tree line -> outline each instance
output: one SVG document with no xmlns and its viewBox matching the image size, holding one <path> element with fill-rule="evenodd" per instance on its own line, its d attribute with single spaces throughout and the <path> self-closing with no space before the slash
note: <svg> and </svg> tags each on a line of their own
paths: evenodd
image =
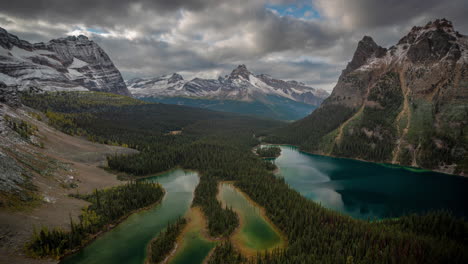
<svg viewBox="0 0 468 264">
<path fill-rule="evenodd" d="M 92 194 L 77 194 L 72 197 L 83 199 L 91 203 L 88 207 L 83 208 L 78 222 L 74 221 L 70 215 L 70 230 L 66 231 L 59 228 L 50 229 L 46 227 L 35 230 L 32 238 L 26 245 L 26 250 L 29 255 L 37 257 L 52 257 L 59 258 L 69 252 L 74 250 L 87 243 L 92 236 L 97 233 L 110 224 L 115 224 L 123 217 L 134 211 L 148 206 L 161 201 L 164 194 L 164 190 L 159 184 L 146 182 L 129 182 L 127 184 L 103 190 L 95 190 Z"/>
</svg>

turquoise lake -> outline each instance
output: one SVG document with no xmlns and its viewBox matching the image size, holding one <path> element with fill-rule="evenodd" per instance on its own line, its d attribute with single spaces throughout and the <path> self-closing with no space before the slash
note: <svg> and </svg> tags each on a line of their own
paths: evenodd
<svg viewBox="0 0 468 264">
<path fill-rule="evenodd" d="M 62 264 L 114 264 L 118 263 L 133 264 L 143 264 L 146 256 L 146 248 L 149 241 L 153 238 L 171 222 L 184 215 L 190 207 L 193 197 L 193 193 L 199 181 L 197 173 L 177 169 L 156 177 L 145 179 L 150 181 L 159 182 L 167 192 L 161 204 L 150 209 L 132 215 L 116 227 L 103 235 L 86 247 L 75 254 L 68 257 L 61 261 Z"/>
<path fill-rule="evenodd" d="M 421 213 L 431 210 L 447 209 L 457 216 L 468 217 L 468 178 L 412 168 L 345 159 L 314 155 L 298 151 L 297 147 L 289 146 L 280 146 L 282 151 L 280 156 L 273 161 L 280 168 L 278 176 L 283 177 L 290 186 L 306 197 L 319 203 L 328 208 L 362 219 L 377 219 L 395 217 L 414 212 Z"/>
</svg>

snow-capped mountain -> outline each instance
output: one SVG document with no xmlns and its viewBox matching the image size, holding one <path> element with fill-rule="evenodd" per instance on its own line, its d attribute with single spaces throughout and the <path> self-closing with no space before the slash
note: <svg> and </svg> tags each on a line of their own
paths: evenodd
<svg viewBox="0 0 468 264">
<path fill-rule="evenodd" d="M 130 95 L 121 74 L 104 51 L 94 42 L 82 35 L 77 37 L 71 36 L 64 38 L 54 39 L 46 43 L 36 43 L 32 44 L 15 36 L 0 27 L 0 81 L 9 86 L 16 86 L 22 89 L 32 86 L 49 91 L 55 91 L 60 90 L 71 91 L 75 90 L 82 91 L 90 90 L 108 92 L 126 95 Z"/>
<path fill-rule="evenodd" d="M 189 81 L 184 80 L 182 76 L 176 73 L 156 78 L 139 78 L 130 80 L 126 82 L 130 91 L 134 97 L 142 98 L 153 97 L 187 97 L 211 99 L 224 100 L 235 100 L 249 102 L 255 101 L 267 95 L 272 95 L 290 99 L 295 101 L 318 106 L 328 95 L 326 91 L 309 87 L 302 83 L 294 81 L 286 81 L 275 79 L 265 74 L 255 75 L 250 72 L 245 65 L 240 65 L 232 71 L 230 75 L 216 79 L 207 79 L 195 78 Z"/>
</svg>

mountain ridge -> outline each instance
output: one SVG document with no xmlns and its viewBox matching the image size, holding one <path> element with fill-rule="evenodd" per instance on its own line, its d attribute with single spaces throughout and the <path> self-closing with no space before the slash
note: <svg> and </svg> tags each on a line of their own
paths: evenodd
<svg viewBox="0 0 468 264">
<path fill-rule="evenodd" d="M 247 69 L 245 65 L 241 64 L 234 69 L 229 75 L 215 79 L 204 79 L 196 77 L 188 81 L 184 80 L 182 76 L 176 73 L 152 78 L 136 78 L 125 81 L 134 97 L 179 97 L 177 96 L 211 99 L 253 101 L 266 94 L 276 95 L 307 104 L 319 105 L 328 94 L 325 90 L 316 89 L 296 81 L 285 81 L 273 78 L 268 75 L 264 74 L 255 75 Z"/>
<path fill-rule="evenodd" d="M 370 37 L 365 36 L 358 44 L 353 57 L 341 74 L 330 96 L 309 116 L 292 124 L 287 128 L 279 131 L 269 140 L 298 144 L 305 150 L 321 154 L 406 165 L 465 175 L 468 170 L 468 140 L 467 136 L 468 104 L 468 37 L 454 30 L 452 23 L 445 19 L 439 19 L 420 27 L 413 27 L 411 31 L 400 39 L 397 44 L 387 49 L 379 46 Z"/>
<path fill-rule="evenodd" d="M 48 91 L 83 91 L 87 90 L 109 92 L 129 96 L 130 94 L 120 73 L 103 49 L 93 41 L 82 35 L 53 39 L 46 43 L 32 43 L 21 39 L 0 27 L 0 81 L 9 86 L 17 86 L 20 90 L 33 86 Z"/>
</svg>

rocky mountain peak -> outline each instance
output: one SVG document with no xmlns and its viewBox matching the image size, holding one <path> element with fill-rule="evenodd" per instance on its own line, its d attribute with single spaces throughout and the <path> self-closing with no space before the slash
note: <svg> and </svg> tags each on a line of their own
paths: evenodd
<svg viewBox="0 0 468 264">
<path fill-rule="evenodd" d="M 461 55 L 460 45 L 456 43 L 458 38 L 463 36 L 455 31 L 452 22 L 445 19 L 436 19 L 438 20 L 428 22 L 424 27 L 413 27 L 410 32 L 399 41 L 397 45 L 405 45 L 409 48 L 407 54 L 410 61 L 414 63 L 421 63 L 438 61 L 444 57 L 454 60 L 458 60 Z"/>
<path fill-rule="evenodd" d="M 236 79 L 240 77 L 245 78 L 243 79 L 249 80 L 249 76 L 253 74 L 247 69 L 246 65 L 242 64 L 240 65 L 232 71 L 229 77 L 229 79 Z"/>
<path fill-rule="evenodd" d="M 173 73 L 169 78 L 168 81 L 169 85 L 171 83 L 175 83 L 181 81 L 185 80 L 184 79 L 181 75 L 177 73 Z"/>
<path fill-rule="evenodd" d="M 435 21 L 429 21 L 424 28 L 426 29 L 430 28 L 434 28 L 448 30 L 452 30 L 453 32 L 453 23 L 450 21 L 444 18 L 440 19 L 436 19 Z"/>
<path fill-rule="evenodd" d="M 83 35 L 78 35 L 80 36 L 69 36 L 61 38 L 53 39 L 48 42 L 50 43 L 58 43 L 75 42 L 92 42 L 88 37 Z"/>
<path fill-rule="evenodd" d="M 425 26 L 414 26 L 407 35 L 404 36 L 397 44 L 410 44 L 410 45 L 419 41 L 422 39 L 432 38 L 433 35 L 444 35 L 451 36 L 451 39 L 454 40 L 456 36 L 462 36 L 457 32 L 455 32 L 452 22 L 445 19 L 436 19 L 438 20 L 428 22 Z"/>
<path fill-rule="evenodd" d="M 12 34 L 11 34 L 6 30 L 0 27 L 0 46 L 7 49 L 11 49 L 13 46 L 17 46 L 22 48 L 24 49 L 31 50 L 32 46 L 32 44 L 24 40 L 19 39 L 18 37 Z"/>
<path fill-rule="evenodd" d="M 4 82 L 9 85 L 15 85 L 22 88 L 33 84 L 39 88 L 45 90 L 87 90 L 108 92 L 126 95 L 130 94 L 122 78 L 120 73 L 104 50 L 96 43 L 82 35 L 78 36 L 70 36 L 52 40 L 46 43 L 37 43 L 33 44 L 14 35 L 9 33 L 4 29 L 0 28 L 0 49 L 2 49 L 0 63 L 0 73 L 2 74 Z"/>
<path fill-rule="evenodd" d="M 357 48 L 353 56 L 352 60 L 348 64 L 344 72 L 350 72 L 358 68 L 366 63 L 368 59 L 374 56 L 378 58 L 383 57 L 386 53 L 386 49 L 376 44 L 374 40 L 369 36 L 364 36 L 362 40 L 358 42 Z"/>
</svg>

